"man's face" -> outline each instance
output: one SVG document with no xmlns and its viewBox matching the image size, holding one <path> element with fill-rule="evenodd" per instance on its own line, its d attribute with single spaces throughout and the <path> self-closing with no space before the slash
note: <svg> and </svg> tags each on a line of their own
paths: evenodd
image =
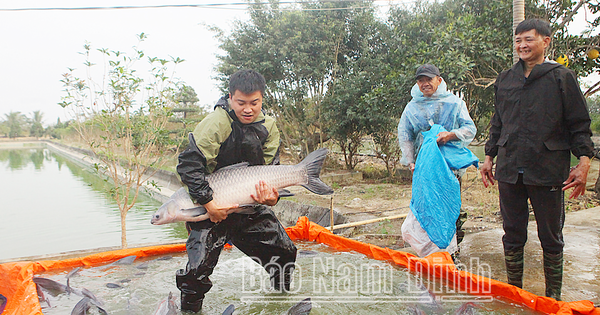
<svg viewBox="0 0 600 315">
<path fill-rule="evenodd" d="M 417 86 L 418 84 L 420 90 L 424 95 L 426 97 L 431 97 L 437 90 L 442 81 L 442 77 L 438 76 L 431 78 L 427 76 L 419 76 L 417 79 Z"/>
<path fill-rule="evenodd" d="M 515 49 L 522 60 L 528 62 L 542 63 L 544 59 L 544 54 L 545 50 L 548 46 L 551 40 L 550 37 L 541 35 L 534 29 L 528 31 L 520 33 L 515 36 Z"/>
<path fill-rule="evenodd" d="M 262 106 L 263 97 L 261 91 L 256 91 L 249 94 L 244 94 L 237 89 L 232 96 L 230 93 L 230 100 L 231 98 L 230 106 L 234 111 L 237 117 L 242 124 L 248 124 L 254 122 L 261 112 Z"/>
</svg>

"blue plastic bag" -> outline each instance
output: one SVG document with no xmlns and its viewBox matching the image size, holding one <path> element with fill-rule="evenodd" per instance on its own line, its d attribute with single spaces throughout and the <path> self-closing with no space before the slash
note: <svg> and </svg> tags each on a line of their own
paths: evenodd
<svg viewBox="0 0 600 315">
<path fill-rule="evenodd" d="M 459 215 L 461 206 L 460 187 L 458 180 L 451 170 L 449 164 L 453 165 L 453 168 L 462 168 L 472 165 L 478 166 L 478 160 L 469 149 L 453 146 L 450 141 L 441 149 L 436 142 L 437 136 L 440 132 L 446 131 L 442 126 L 435 124 L 430 130 L 422 133 L 424 140 L 417 158 L 413 175 L 411 204 L 410 208 L 414 215 L 433 243 L 444 250 L 449 245 L 455 232 L 456 227 L 455 223 Z"/>
</svg>

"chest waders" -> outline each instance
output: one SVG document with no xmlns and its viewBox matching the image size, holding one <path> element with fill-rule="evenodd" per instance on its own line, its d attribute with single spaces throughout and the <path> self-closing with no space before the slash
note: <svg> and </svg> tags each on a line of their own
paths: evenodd
<svg viewBox="0 0 600 315">
<path fill-rule="evenodd" d="M 270 207 L 258 205 L 253 214 L 230 214 L 225 220 L 215 224 L 209 220 L 197 222 L 186 222 L 188 237 L 186 248 L 188 256 L 188 262 L 185 269 L 179 269 L 176 273 L 176 284 L 181 292 L 181 310 L 197 312 L 201 310 L 204 296 L 212 288 L 212 283 L 209 277 L 212 273 L 224 245 L 230 241 L 239 249 L 258 263 L 263 266 L 269 275 L 271 285 L 275 291 L 289 291 L 291 282 L 291 275 L 294 269 L 297 249 L 276 217 Z M 217 159 L 217 169 L 241 162 L 248 162 L 252 165 L 264 165 L 263 146 L 268 136 L 268 132 L 261 121 L 246 125 L 239 123 L 235 117 L 231 126 L 233 131 L 221 146 Z M 278 154 L 272 162 L 278 164 Z M 195 142 L 190 142 L 190 146 L 196 146 Z"/>
</svg>

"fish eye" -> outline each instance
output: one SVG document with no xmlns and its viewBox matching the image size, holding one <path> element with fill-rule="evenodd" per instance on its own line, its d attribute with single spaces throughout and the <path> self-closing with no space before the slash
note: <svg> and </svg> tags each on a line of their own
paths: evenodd
<svg viewBox="0 0 600 315">
<path fill-rule="evenodd" d="M 155 214 L 155 218 L 157 218 L 157 219 L 161 217 L 157 214 L 156 216 Z"/>
</svg>

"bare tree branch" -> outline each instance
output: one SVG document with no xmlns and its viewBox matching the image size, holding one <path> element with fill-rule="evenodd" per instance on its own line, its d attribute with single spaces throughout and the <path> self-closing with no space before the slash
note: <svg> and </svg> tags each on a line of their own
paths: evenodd
<svg viewBox="0 0 600 315">
<path fill-rule="evenodd" d="M 584 94 L 585 97 L 589 97 L 596 93 L 596 92 L 600 91 L 600 81 L 598 81 L 589 88 Z"/>
<path fill-rule="evenodd" d="M 558 26 L 555 31 L 561 29 L 569 22 L 573 19 L 573 17 L 577 12 L 583 5 L 591 1 L 589 0 L 581 0 L 575 7 L 562 21 Z"/>
</svg>

